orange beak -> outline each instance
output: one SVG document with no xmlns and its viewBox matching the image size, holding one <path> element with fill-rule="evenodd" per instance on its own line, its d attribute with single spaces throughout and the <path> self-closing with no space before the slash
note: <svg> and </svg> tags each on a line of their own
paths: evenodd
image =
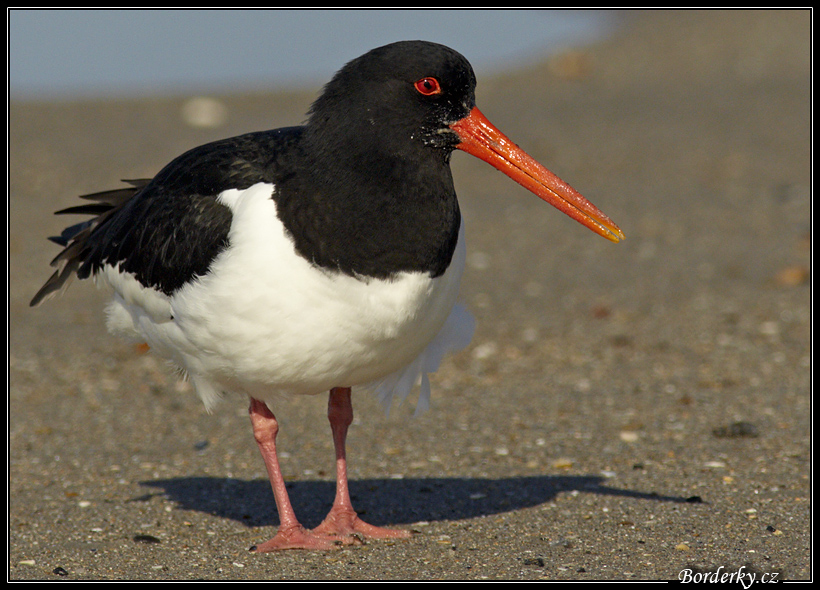
<svg viewBox="0 0 820 590">
<path fill-rule="evenodd" d="M 449 126 L 458 135 L 461 141 L 456 147 L 487 162 L 553 206 L 600 235 L 616 243 L 625 238 L 622 231 L 612 220 L 574 189 L 540 164 L 510 140 L 484 117 L 478 109 L 474 107 L 468 116 Z"/>
</svg>

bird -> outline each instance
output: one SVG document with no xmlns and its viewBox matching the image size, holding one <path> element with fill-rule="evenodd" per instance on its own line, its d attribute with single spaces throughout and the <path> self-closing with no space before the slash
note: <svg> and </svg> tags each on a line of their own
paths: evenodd
<svg viewBox="0 0 820 590">
<path fill-rule="evenodd" d="M 152 179 L 126 180 L 128 186 L 83 196 L 88 202 L 55 213 L 93 215 L 50 239 L 63 248 L 50 264 L 57 268 L 30 302 L 34 307 L 64 291 L 74 277 L 107 285 L 114 294 L 106 310 L 109 331 L 135 338 L 182 371 L 209 411 L 225 393 L 247 395 L 252 431 L 268 473 L 280 523 L 274 538 L 250 548 L 259 553 L 289 549 L 327 550 L 375 539 L 408 538 L 413 531 L 368 524 L 354 511 L 348 489 L 346 436 L 353 417 L 352 388 L 374 390 L 388 407 L 419 386 L 419 408 L 429 405 L 429 378 L 447 353 L 467 347 L 473 332 L 473 316 L 456 300 L 466 260 L 465 231 L 450 168 L 451 155 L 458 149 L 487 162 L 548 203 L 614 243 L 625 236 L 610 218 L 506 137 L 476 108 L 476 75 L 467 59 L 448 46 L 426 41 L 400 41 L 376 48 L 346 63 L 319 92 L 302 125 L 252 132 L 191 148 L 161 169 Z M 280 395 L 313 395 L 328 392 L 328 413 L 336 460 L 336 493 L 328 516 L 313 530 L 302 525 L 293 510 L 277 456 L 278 422 L 272 409 Z"/>
</svg>

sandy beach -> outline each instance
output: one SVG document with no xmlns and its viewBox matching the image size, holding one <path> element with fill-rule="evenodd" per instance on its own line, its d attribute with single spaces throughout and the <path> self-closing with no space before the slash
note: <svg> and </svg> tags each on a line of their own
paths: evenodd
<svg viewBox="0 0 820 590">
<path fill-rule="evenodd" d="M 628 13 L 616 35 L 591 47 L 574 47 L 529 67 L 490 78 L 478 71 L 477 103 L 492 123 L 618 222 L 628 239 L 615 246 L 568 219 L 487 165 L 462 153 L 453 155 L 453 171 L 468 235 L 468 267 L 460 294 L 479 324 L 472 344 L 432 376 L 432 410 L 417 418 L 411 402 L 387 415 L 373 397 L 354 394 L 355 418 L 348 445 L 353 501 L 369 522 L 418 531 L 412 539 L 316 553 L 251 554 L 248 548 L 273 536 L 278 520 L 267 477 L 250 431 L 246 398 L 227 397 L 212 415 L 162 361 L 106 333 L 105 292 L 76 281 L 63 297 L 32 310 L 27 303 L 49 275 L 57 247 L 45 240 L 72 221 L 51 212 L 77 203 L 78 195 L 120 186 L 120 179 L 150 177 L 174 157 L 196 144 L 249 131 L 299 124 L 317 91 L 218 97 L 229 113 L 221 127 L 191 127 L 180 114 L 188 97 L 51 103 L 11 103 L 9 114 L 9 580 L 667 580 L 715 571 L 789 580 L 810 579 L 811 281 L 811 17 L 809 11 L 661 12 Z M 325 415 L 327 398 L 284 399 L 276 411 L 283 424 L 279 442 L 294 508 L 307 525 L 317 525 L 333 501 L 333 446 Z"/>
</svg>

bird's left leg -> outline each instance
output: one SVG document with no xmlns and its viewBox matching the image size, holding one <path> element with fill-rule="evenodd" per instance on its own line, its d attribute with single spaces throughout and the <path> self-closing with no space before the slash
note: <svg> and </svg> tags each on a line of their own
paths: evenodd
<svg viewBox="0 0 820 590">
<path fill-rule="evenodd" d="M 336 388 L 330 390 L 328 409 L 328 417 L 332 431 L 336 456 L 336 473 L 337 481 L 335 498 L 332 508 L 321 524 L 310 532 L 315 534 L 338 535 L 360 535 L 366 538 L 384 539 L 389 538 L 408 538 L 412 534 L 409 530 L 383 528 L 371 525 L 361 520 L 353 509 L 349 494 L 346 461 L 346 436 L 353 417 L 350 388 Z"/>
</svg>

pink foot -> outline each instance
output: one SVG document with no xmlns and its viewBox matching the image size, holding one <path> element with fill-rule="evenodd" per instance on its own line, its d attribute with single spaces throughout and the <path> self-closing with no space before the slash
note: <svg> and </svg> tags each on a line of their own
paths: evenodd
<svg viewBox="0 0 820 590">
<path fill-rule="evenodd" d="M 353 537 L 319 535 L 298 526 L 285 529 L 281 528 L 273 538 L 261 544 L 251 547 L 251 551 L 261 553 L 292 549 L 313 550 L 333 550 L 338 549 L 345 545 L 362 544 L 357 538 Z"/>
<path fill-rule="evenodd" d="M 348 429 L 353 419 L 350 388 L 333 388 L 329 395 L 328 414 L 335 446 L 337 479 L 336 496 L 331 510 L 321 524 L 312 530 L 312 534 L 335 537 L 347 537 L 356 536 L 375 539 L 389 539 L 408 538 L 412 535 L 410 531 L 377 527 L 364 522 L 358 517 L 352 506 L 348 486 L 345 444 Z"/>
<path fill-rule="evenodd" d="M 372 539 L 395 539 L 408 538 L 412 536 L 411 531 L 400 529 L 393 529 L 378 527 L 362 521 L 355 512 L 332 509 L 322 523 L 311 531 L 313 534 L 334 537 L 348 537 L 357 535 Z"/>
</svg>

